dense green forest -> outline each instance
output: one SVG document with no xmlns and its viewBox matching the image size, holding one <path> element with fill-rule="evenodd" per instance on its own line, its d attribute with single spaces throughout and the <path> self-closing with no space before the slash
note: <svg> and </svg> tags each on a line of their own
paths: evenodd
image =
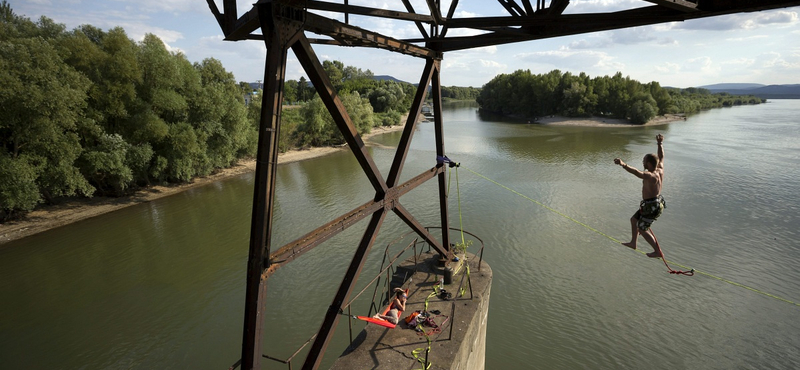
<svg viewBox="0 0 800 370">
<path fill-rule="evenodd" d="M 158 37 L 148 33 L 141 42 L 132 41 L 120 27 L 104 31 L 88 24 L 71 30 L 45 17 L 35 21 L 15 14 L 7 2 L 0 3 L 0 192 L 0 219 L 7 219 L 33 209 L 37 204 L 54 202 L 63 197 L 120 196 L 147 185 L 186 182 L 255 155 L 261 98 L 256 95 L 251 104 L 245 104 L 245 95 L 254 93 L 248 84 L 238 83 L 217 59 L 209 58 L 192 64 L 182 53 L 169 51 Z M 375 126 L 397 124 L 410 106 L 416 87 L 407 83 L 373 80 L 372 72 L 325 60 L 324 66 L 359 132 L 365 133 Z M 344 142 L 313 87 L 302 79 L 285 83 L 285 101 L 300 104 L 298 109 L 285 109 L 280 141 L 282 151 L 297 147 L 340 144 Z"/>
<path fill-rule="evenodd" d="M 140 43 L 133 42 L 119 26 L 106 32 L 89 25 L 83 25 L 71 31 L 45 17 L 36 22 L 14 14 L 5 0 L 0 7 L 0 115 L 0 204 L 6 219 L 15 212 L 29 210 L 38 204 L 66 196 L 120 195 L 135 187 L 154 183 L 185 182 L 196 176 L 207 175 L 217 168 L 229 166 L 243 156 L 253 154 L 257 143 L 256 130 L 248 119 L 240 87 L 217 59 L 206 59 L 198 63 L 190 63 L 183 54 L 168 51 L 161 40 L 148 33 Z"/>
<path fill-rule="evenodd" d="M 581 117 L 600 116 L 627 119 L 634 123 L 643 124 L 658 115 L 682 113 L 689 114 L 708 109 L 746 104 L 758 104 L 765 101 L 754 96 L 736 96 L 724 93 L 712 94 L 707 90 L 695 88 L 682 89 L 670 88 L 662 88 L 658 82 L 642 83 L 623 76 L 619 72 L 611 77 L 607 76 L 591 78 L 584 73 L 576 75 L 555 70 L 545 74 L 534 75 L 528 70 L 517 70 L 513 74 L 500 74 L 483 86 L 477 99 L 481 109 L 491 112 L 531 119 L 557 114 L 569 117 Z"/>
</svg>

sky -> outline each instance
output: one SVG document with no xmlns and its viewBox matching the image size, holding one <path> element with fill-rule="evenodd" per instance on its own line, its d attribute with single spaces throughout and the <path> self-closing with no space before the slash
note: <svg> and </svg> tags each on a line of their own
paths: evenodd
<svg viewBox="0 0 800 370">
<path fill-rule="evenodd" d="M 540 75 L 556 69 L 575 74 L 583 72 L 592 77 L 621 73 L 643 83 L 657 81 L 663 86 L 684 88 L 722 83 L 800 84 L 800 6 L 768 11 L 738 14 L 518 43 L 446 53 L 442 61 L 442 85 L 480 87 L 497 75 L 523 69 Z M 222 33 L 205 0 L 8 0 L 14 12 L 35 21 L 43 15 L 65 25 L 70 30 L 84 23 L 107 30 L 120 25 L 133 41 L 140 41 L 149 33 L 157 35 L 171 51 L 183 53 L 193 63 L 211 57 L 220 60 L 238 81 L 255 82 L 263 80 L 266 47 L 262 41 L 224 41 Z M 424 60 L 377 49 L 313 45 L 317 56 L 323 60 L 338 60 L 346 65 L 372 71 L 376 75 L 389 75 L 407 82 L 418 83 L 424 64 Z M 351 16 L 351 24 L 400 39 L 421 37 L 414 23 L 374 18 Z M 653 5 L 642 0 L 572 0 L 565 13 L 607 12 Z M 459 17 L 494 16 L 507 14 L 496 0 L 461 0 L 455 15 Z M 399 10 L 404 10 L 400 0 L 350 0 L 348 4 Z M 287 67 L 287 79 L 298 79 L 306 74 L 290 51 Z M 238 0 L 239 15 L 250 9 L 256 0 Z M 465 30 L 453 29 L 447 35 L 470 34 Z M 415 9 L 425 9 L 424 2 L 412 0 Z M 447 9 L 451 0 L 442 0 L 442 9 Z M 342 18 L 336 14 L 319 12 L 323 15 Z M 216 0 L 218 7 L 222 10 L 222 0 Z"/>
</svg>

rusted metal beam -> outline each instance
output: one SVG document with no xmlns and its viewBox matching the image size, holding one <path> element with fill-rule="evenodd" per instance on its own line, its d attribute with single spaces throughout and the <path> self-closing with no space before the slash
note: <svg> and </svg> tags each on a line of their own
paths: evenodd
<svg viewBox="0 0 800 370">
<path fill-rule="evenodd" d="M 530 2 L 530 0 L 521 0 L 525 9 L 525 14 L 529 15 L 533 15 L 535 11 L 532 6 Z"/>
<path fill-rule="evenodd" d="M 449 248 L 447 248 L 428 232 L 423 225 L 418 222 L 401 204 L 397 203 L 393 210 L 406 224 L 428 243 L 443 257 L 448 258 L 449 256 Z M 447 231 L 443 232 L 447 234 Z"/>
<path fill-rule="evenodd" d="M 263 335 L 263 311 L 266 299 L 267 281 L 262 278 L 262 273 L 267 267 L 270 250 L 275 189 L 275 181 L 278 152 L 278 140 L 280 132 L 280 121 L 287 55 L 286 41 L 276 29 L 280 26 L 273 23 L 271 6 L 261 6 L 260 10 L 262 30 L 267 37 L 267 51 L 261 113 L 252 213 L 245 293 L 246 297 L 242 339 L 242 369 L 260 369 L 261 352 Z"/>
<path fill-rule="evenodd" d="M 323 322 L 315 340 L 311 347 L 304 363 L 301 369 L 308 370 L 318 369 L 328 344 L 333 336 L 335 328 L 341 316 L 340 311 L 351 293 L 360 274 L 367 256 L 373 245 L 378 232 L 385 218 L 386 214 L 385 210 L 381 209 L 373 214 L 357 249 L 334 298 L 325 315 Z"/>
<path fill-rule="evenodd" d="M 446 19 L 451 19 L 455 13 L 455 11 L 458 5 L 458 0 L 452 0 L 450 7 L 446 16 Z M 444 26 L 439 37 L 441 38 L 445 37 L 448 30 L 449 29 L 445 26 Z"/>
<path fill-rule="evenodd" d="M 668 8 L 684 12 L 692 12 L 697 11 L 697 4 L 695 3 L 683 0 L 643 0 L 645 1 Z"/>
<path fill-rule="evenodd" d="M 393 209 L 400 197 L 443 172 L 445 168 L 438 166 L 424 172 L 398 186 L 393 188 L 384 199 L 371 201 L 364 204 L 320 227 L 283 246 L 270 255 L 269 269 L 264 271 L 263 279 L 275 273 L 277 269 L 290 262 L 327 240 L 381 209 Z"/>
<path fill-rule="evenodd" d="M 429 38 L 429 36 L 427 32 L 421 22 L 417 21 L 415 23 L 422 36 L 425 40 Z M 412 5 L 409 0 L 401 0 L 404 5 L 409 13 L 416 14 L 416 13 Z"/>
<path fill-rule="evenodd" d="M 526 16 L 527 14 L 523 8 L 513 0 L 504 0 L 506 1 L 515 9 L 518 14 L 522 16 Z"/>
<path fill-rule="evenodd" d="M 427 15 L 419 14 L 412 12 L 402 12 L 391 10 L 373 8 L 360 6 L 346 5 L 321 1 L 309 1 L 304 4 L 307 9 L 320 10 L 343 13 L 355 14 L 367 16 L 417 22 L 434 23 L 433 17 Z"/>
<path fill-rule="evenodd" d="M 679 21 L 734 13 L 749 12 L 796 6 L 800 5 L 800 1 L 772 0 L 698 0 L 695 11 L 687 11 L 694 3 L 684 0 L 644 0 L 660 4 L 650 8 L 642 8 L 612 13 L 560 15 L 569 4 L 569 0 L 553 0 L 543 13 L 536 12 L 535 16 L 483 17 L 453 19 L 449 17 L 442 19 L 436 3 L 432 0 L 425 1 L 431 12 L 431 16 L 425 16 L 411 12 L 407 13 L 397 12 L 412 22 L 416 16 L 427 17 L 432 20 L 432 26 L 445 26 L 449 28 L 460 28 L 489 29 L 499 27 L 524 27 L 529 28 L 535 26 L 558 27 L 565 24 L 574 24 L 588 22 L 598 22 L 597 18 L 601 18 L 605 16 L 618 17 L 620 22 L 613 25 L 607 24 L 599 28 L 580 28 L 565 32 L 559 32 L 546 29 L 538 31 L 536 37 L 521 37 L 517 39 L 499 38 L 498 44 L 510 43 L 575 34 L 675 21 Z M 305 27 L 308 31 L 329 36 L 337 40 L 340 44 L 350 46 L 374 47 L 421 57 L 433 56 L 431 52 L 417 47 L 412 43 L 429 41 L 429 36 L 423 33 L 423 40 L 399 40 L 316 15 L 311 16 L 319 18 L 315 27 Z M 227 10 L 223 15 L 226 22 L 233 22 L 227 27 L 226 40 L 240 40 L 256 38 L 250 33 L 258 28 L 257 13 L 254 8 L 237 19 L 230 20 L 231 13 Z M 490 45 L 493 38 L 482 35 L 477 37 L 478 42 L 465 42 L 464 37 L 451 40 L 441 37 L 440 43 L 461 44 L 446 51 L 459 50 Z M 302 10 L 302 1 L 296 0 L 279 1 L 283 6 L 294 7 Z M 362 13 L 373 11 L 387 15 L 392 12 L 360 7 Z M 625 18 L 629 16 L 640 17 L 649 17 L 648 21 L 635 22 Z M 406 4 L 410 5 L 407 0 L 401 0 Z M 415 21 L 421 29 L 420 21 Z M 537 0 L 537 8 L 541 5 Z"/>
<path fill-rule="evenodd" d="M 667 19 L 663 21 L 679 20 L 688 15 L 658 6 L 652 6 L 638 9 L 609 13 L 570 14 L 557 16 L 537 15 L 526 17 L 480 17 L 451 19 L 446 22 L 448 27 L 453 28 L 502 27 L 530 27 L 534 26 L 549 27 L 561 27 L 565 25 L 579 25 L 587 23 L 612 23 L 617 22 L 621 24 L 642 18 L 653 23 L 660 19 Z"/>
<path fill-rule="evenodd" d="M 391 187 L 395 185 L 399 180 L 415 129 L 417 121 L 423 105 L 434 68 L 439 62 L 432 59 L 427 59 L 420 81 L 405 124 L 401 138 L 398 144 L 394 159 L 389 173 L 387 177 L 387 185 Z"/>
<path fill-rule="evenodd" d="M 549 7 L 547 9 L 547 14 L 550 16 L 561 15 L 569 4 L 569 0 L 552 0 Z"/>
<path fill-rule="evenodd" d="M 518 17 L 524 14 L 519 13 L 516 8 L 512 5 L 513 1 L 507 0 L 498 0 L 498 2 L 510 15 L 514 17 Z"/>
<path fill-rule="evenodd" d="M 435 143 L 437 157 L 445 157 L 444 132 L 442 117 L 441 83 L 440 76 L 440 65 L 437 65 L 433 72 L 432 79 L 432 87 L 431 91 L 433 103 L 434 117 Z M 449 234 L 449 225 L 448 208 L 447 193 L 446 174 L 443 172 L 438 175 L 440 216 L 442 231 L 442 243 L 447 251 L 443 256 L 449 258 L 449 253 L 451 249 Z M 446 166 L 442 162 L 439 166 Z"/>
<path fill-rule="evenodd" d="M 230 41 L 237 41 L 247 39 L 251 33 L 259 28 L 258 12 L 257 7 L 253 7 L 252 9 L 245 13 L 237 19 L 235 17 L 227 27 L 227 31 L 225 33 L 225 40 Z M 226 17 L 226 22 L 230 19 Z"/>
<path fill-rule="evenodd" d="M 224 22 L 223 31 L 226 35 L 233 31 L 232 27 L 234 27 L 238 17 L 236 0 L 223 0 L 223 10 Z"/>
<path fill-rule="evenodd" d="M 425 2 L 428 6 L 430 13 L 433 17 L 437 26 L 442 23 L 442 18 L 440 10 L 438 5 L 438 1 L 434 0 L 425 0 Z"/>
<path fill-rule="evenodd" d="M 207 3 L 213 16 L 214 16 L 217 21 L 218 24 L 223 32 L 224 33 L 226 32 L 225 21 L 224 17 L 220 12 L 214 0 L 207 0 Z"/>
<path fill-rule="evenodd" d="M 667 22 L 687 20 L 747 11 L 758 11 L 783 7 L 800 5 L 800 1 L 789 1 L 771 0 L 759 1 L 733 0 L 715 1 L 708 0 L 697 3 L 699 11 L 687 13 L 659 6 L 647 7 L 610 13 L 578 14 L 571 14 L 555 16 L 545 15 L 529 17 L 485 17 L 450 19 L 446 20 L 446 27 L 454 28 L 490 29 L 490 27 L 521 27 L 522 32 L 514 36 L 509 28 L 502 33 L 492 33 L 473 36 L 455 37 L 437 40 L 442 47 L 436 49 L 442 52 L 556 37 L 648 25 Z M 424 40 L 405 40 L 409 42 L 418 42 Z"/>
<path fill-rule="evenodd" d="M 306 13 L 304 24 L 306 30 L 315 33 L 328 36 L 333 38 L 345 45 L 350 46 L 357 46 L 378 48 L 422 58 L 434 57 L 438 54 L 435 51 L 422 47 L 407 42 L 382 35 L 376 32 L 370 31 L 311 13 Z"/>
<path fill-rule="evenodd" d="M 509 32 L 484 34 L 475 36 L 455 37 L 442 40 L 439 50 L 443 52 L 468 49 L 478 47 L 557 37 L 653 24 L 671 21 L 682 21 L 688 13 L 683 13 L 657 6 L 609 14 L 599 14 L 563 15 L 556 17 L 523 17 L 499 19 L 497 23 L 504 26 L 523 26 L 521 33 L 513 34 Z M 486 20 L 465 20 L 464 24 L 461 20 L 449 23 L 449 27 L 459 27 L 465 25 L 481 25 Z"/>
<path fill-rule="evenodd" d="M 334 121 L 370 182 L 378 194 L 375 198 L 382 198 L 388 188 L 376 165 L 367 151 L 365 145 L 342 103 L 339 98 L 321 64 L 307 39 L 304 35 L 299 37 L 299 42 L 294 44 L 293 50 L 304 69 L 309 75 L 309 79 L 317 90 L 318 94 L 332 116 Z"/>
</svg>

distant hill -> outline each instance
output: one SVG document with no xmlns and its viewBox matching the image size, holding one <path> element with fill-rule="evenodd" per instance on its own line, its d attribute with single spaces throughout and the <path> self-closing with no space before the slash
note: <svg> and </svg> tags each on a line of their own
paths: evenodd
<svg viewBox="0 0 800 370">
<path fill-rule="evenodd" d="M 711 85 L 701 86 L 699 87 L 707 89 L 713 93 L 717 93 L 724 92 L 735 95 L 753 95 L 761 98 L 770 99 L 800 99 L 800 84 L 772 85 L 737 83 L 723 83 Z"/>
<path fill-rule="evenodd" d="M 750 83 L 720 83 L 716 84 L 701 86 L 699 87 L 710 90 L 743 90 L 756 89 L 767 85 L 762 84 Z"/>
<path fill-rule="evenodd" d="M 376 75 L 372 77 L 375 80 L 382 81 L 387 80 L 397 82 L 401 82 L 406 83 L 406 82 L 395 78 L 395 77 L 387 75 Z"/>
</svg>

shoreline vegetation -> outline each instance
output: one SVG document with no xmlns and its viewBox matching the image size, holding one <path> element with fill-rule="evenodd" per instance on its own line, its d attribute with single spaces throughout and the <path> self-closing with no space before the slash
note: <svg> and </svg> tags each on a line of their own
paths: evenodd
<svg viewBox="0 0 800 370">
<path fill-rule="evenodd" d="M 222 169 L 208 176 L 195 178 L 190 182 L 163 186 L 159 185 L 143 188 L 130 195 L 118 197 L 95 196 L 90 198 L 71 198 L 58 204 L 50 205 L 41 205 L 21 218 L 0 223 L 0 245 L 55 228 L 98 216 L 127 207 L 152 201 L 188 190 L 226 179 L 254 172 L 256 167 L 256 158 L 247 158 L 228 168 Z M 279 165 L 316 158 L 347 149 L 347 146 L 335 147 L 330 146 L 291 150 L 279 154 L 278 161 Z M 363 135 L 362 139 L 366 141 L 373 136 L 402 130 L 403 124 L 393 126 L 373 128 L 370 134 Z"/>
<path fill-rule="evenodd" d="M 0 223 L 0 246 L 4 244 L 62 226 L 98 216 L 127 207 L 152 201 L 229 178 L 255 172 L 256 162 L 254 158 L 240 160 L 235 166 L 220 170 L 208 176 L 196 178 L 192 182 L 165 186 L 153 186 L 141 189 L 130 195 L 121 197 L 107 197 L 97 196 L 90 198 L 73 198 L 55 205 L 41 205 L 21 218 Z M 586 127 L 642 127 L 642 125 L 633 124 L 626 120 L 595 117 L 589 118 L 574 118 L 558 116 L 553 116 L 539 119 L 531 124 Z M 279 154 L 278 165 L 316 158 L 347 149 L 347 146 L 329 147 L 292 150 Z M 367 141 L 374 136 L 403 130 L 404 125 L 399 125 L 373 128 L 371 133 L 361 136 L 367 145 L 373 145 Z M 671 114 L 656 117 L 645 124 L 646 126 L 667 124 L 671 122 L 686 120 L 683 115 Z"/>
<path fill-rule="evenodd" d="M 5 65 L 3 81 L 6 92 L 0 101 L 0 199 L 0 244 L 127 206 L 145 202 L 253 170 L 258 143 L 262 97 L 261 84 L 240 82 L 214 57 L 191 63 L 183 53 L 170 51 L 159 37 L 147 33 L 142 41 L 133 41 L 120 26 L 106 31 L 87 24 L 71 30 L 44 16 L 37 21 L 15 14 L 5 0 L 0 6 L 5 27 L 0 39 L 10 46 L 0 51 L 0 61 L 20 61 Z M 476 101 L 482 112 L 510 117 L 523 124 L 610 126 L 668 122 L 705 109 L 764 102 L 758 97 L 715 94 L 700 88 L 662 88 L 658 82 L 644 84 L 621 75 L 594 77 L 555 70 L 542 75 L 520 70 L 508 75 L 499 75 L 480 88 L 441 86 L 441 99 Z M 365 138 L 395 129 L 410 108 L 418 87 L 400 80 L 376 78 L 371 71 L 326 60 L 321 64 L 356 130 Z M 345 143 L 317 90 L 302 75 L 299 80 L 284 81 L 283 106 L 278 144 L 281 164 L 344 150 Z"/>
</svg>

